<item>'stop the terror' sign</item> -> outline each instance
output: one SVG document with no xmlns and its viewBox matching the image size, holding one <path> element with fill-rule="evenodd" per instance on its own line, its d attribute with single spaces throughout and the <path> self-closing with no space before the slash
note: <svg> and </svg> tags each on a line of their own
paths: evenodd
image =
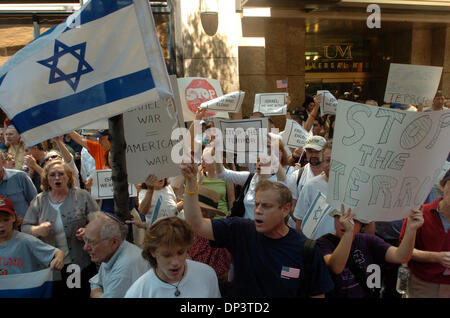
<svg viewBox="0 0 450 318">
<path fill-rule="evenodd" d="M 417 209 L 423 203 L 437 179 L 442 166 L 446 160 L 450 147 L 449 131 L 450 127 L 450 110 L 421 113 L 390 109 L 339 100 L 338 104 L 329 178 L 327 201 L 338 211 L 342 202 L 346 208 L 351 208 L 359 220 L 366 222 L 399 220 L 409 215 L 411 209 Z"/>
</svg>

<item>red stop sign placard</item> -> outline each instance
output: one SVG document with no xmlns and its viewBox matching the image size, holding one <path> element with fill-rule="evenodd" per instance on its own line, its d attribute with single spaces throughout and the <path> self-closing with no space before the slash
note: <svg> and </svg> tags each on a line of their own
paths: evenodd
<svg viewBox="0 0 450 318">
<path fill-rule="evenodd" d="M 195 114 L 199 106 L 203 103 L 210 100 L 218 97 L 216 91 L 212 85 L 206 80 L 202 79 L 193 79 L 185 89 L 185 99 L 187 104 L 190 111 Z M 209 111 L 206 112 L 204 117 L 209 117 L 214 116 L 217 112 Z"/>
</svg>

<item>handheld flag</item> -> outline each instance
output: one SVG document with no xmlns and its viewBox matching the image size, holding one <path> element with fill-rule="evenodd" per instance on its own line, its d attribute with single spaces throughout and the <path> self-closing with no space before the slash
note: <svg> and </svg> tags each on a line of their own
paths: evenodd
<svg viewBox="0 0 450 318">
<path fill-rule="evenodd" d="M 28 146 L 68 132 L 96 121 L 117 115 L 139 105 L 156 101 L 161 97 L 172 97 L 172 91 L 156 31 L 150 6 L 148 0 L 91 0 L 60 24 L 33 41 L 7 61 L 0 71 L 0 106 L 12 121 Z"/>
<path fill-rule="evenodd" d="M 52 298 L 52 272 L 49 268 L 38 271 L 21 274 L 5 275 L 0 275 L 0 298 Z"/>
</svg>

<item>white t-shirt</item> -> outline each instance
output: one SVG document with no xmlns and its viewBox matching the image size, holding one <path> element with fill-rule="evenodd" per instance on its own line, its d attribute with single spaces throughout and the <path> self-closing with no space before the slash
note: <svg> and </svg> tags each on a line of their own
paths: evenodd
<svg viewBox="0 0 450 318">
<path fill-rule="evenodd" d="M 176 298 L 175 293 L 177 284 L 180 292 L 179 298 L 221 298 L 217 276 L 213 268 L 208 265 L 187 259 L 187 271 L 182 280 L 178 283 L 172 284 L 165 283 L 157 277 L 153 268 L 148 271 L 137 280 L 134 283 L 128 290 L 125 295 L 125 298 Z"/>
<path fill-rule="evenodd" d="M 316 196 L 319 191 L 325 196 L 327 196 L 328 188 L 328 184 L 325 180 L 322 175 L 314 177 L 306 183 L 299 195 L 296 206 L 294 212 L 294 217 L 302 221 Z"/>
<path fill-rule="evenodd" d="M 313 172 L 309 163 L 304 166 L 302 174 L 298 183 L 297 185 L 297 180 L 299 172 L 299 169 L 297 169 L 289 175 L 289 178 L 287 178 L 288 187 L 290 188 L 293 193 L 293 198 L 294 200 L 298 200 L 299 195 L 302 189 L 307 182 L 313 178 L 316 177 Z"/>
<path fill-rule="evenodd" d="M 294 215 L 297 219 L 304 220 L 306 213 L 309 209 L 318 193 L 321 192 L 326 198 L 328 190 L 328 184 L 325 180 L 322 175 L 320 175 L 313 178 L 306 183 L 301 192 L 294 211 Z M 335 229 L 334 224 L 334 218 L 328 215 L 326 215 L 323 219 L 315 232 L 314 236 L 309 238 L 314 240 L 324 235 L 329 233 L 333 233 Z"/>
<path fill-rule="evenodd" d="M 151 207 L 146 215 L 146 221 L 153 225 L 153 215 L 156 207 L 158 207 L 156 212 L 157 214 L 155 220 L 165 217 L 176 216 L 178 212 L 177 207 L 177 201 L 176 196 L 171 186 L 167 184 L 167 186 L 159 190 L 155 190 L 153 191 Z M 139 194 L 139 205 L 142 202 L 147 192 L 147 189 L 142 189 Z"/>
</svg>

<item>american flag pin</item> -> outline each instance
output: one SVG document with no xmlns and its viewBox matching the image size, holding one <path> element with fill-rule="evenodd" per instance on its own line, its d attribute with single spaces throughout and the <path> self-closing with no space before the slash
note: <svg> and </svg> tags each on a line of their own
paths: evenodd
<svg viewBox="0 0 450 318">
<path fill-rule="evenodd" d="M 300 274 L 300 269 L 291 267 L 283 266 L 282 265 L 281 276 L 281 277 L 288 278 L 299 278 Z"/>
</svg>

